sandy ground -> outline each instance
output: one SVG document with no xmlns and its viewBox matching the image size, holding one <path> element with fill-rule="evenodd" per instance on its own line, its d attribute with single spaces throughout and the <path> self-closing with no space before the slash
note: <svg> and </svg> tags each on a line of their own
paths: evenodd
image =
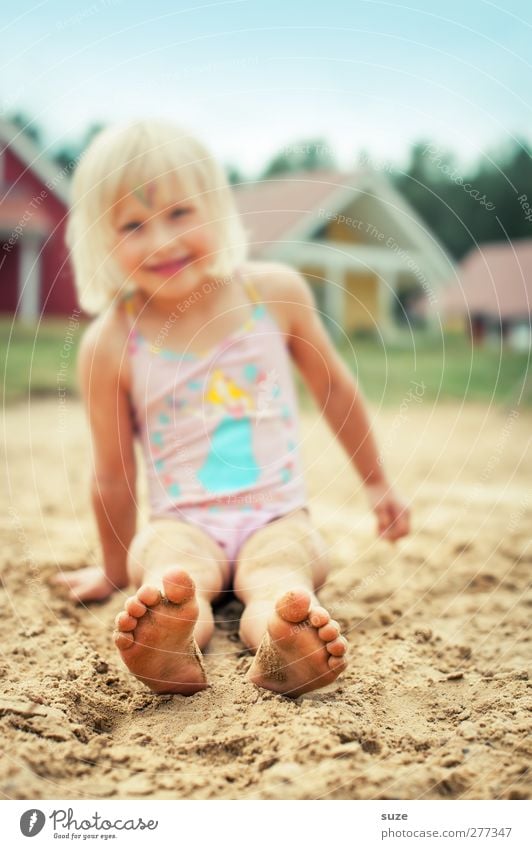
<svg viewBox="0 0 532 849">
<path fill-rule="evenodd" d="M 76 608 L 52 592 L 46 581 L 57 570 L 97 562 L 97 539 L 88 504 L 88 444 L 81 407 L 75 400 L 62 407 L 51 399 L 7 410 L 7 482 L 2 488 L 1 676 L 0 721 L 2 736 L 0 791 L 6 798 L 176 798 L 301 799 L 528 798 L 530 750 L 529 626 L 532 603 L 527 587 L 531 564 L 532 462 L 527 446 L 532 430 L 532 415 L 480 407 L 433 407 L 419 403 L 400 414 L 394 409 L 378 413 L 377 424 L 390 469 L 414 507 L 414 533 L 396 548 L 376 540 L 358 481 L 324 423 L 309 413 L 303 420 L 304 450 L 314 518 L 329 545 L 335 571 L 321 598 L 345 629 L 351 645 L 351 666 L 335 687 L 291 701 L 257 689 L 243 680 L 250 660 L 237 636 L 238 603 L 234 600 L 218 611 L 218 628 L 206 661 L 213 688 L 192 697 L 155 697 L 125 671 L 110 639 L 113 620 L 124 599 L 119 593 L 104 605 Z"/>
</svg>

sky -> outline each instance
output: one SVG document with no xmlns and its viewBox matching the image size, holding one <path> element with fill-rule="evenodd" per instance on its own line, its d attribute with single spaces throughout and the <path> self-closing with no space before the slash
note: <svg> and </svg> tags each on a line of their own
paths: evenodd
<svg viewBox="0 0 532 849">
<path fill-rule="evenodd" d="M 0 115 L 22 111 L 35 119 L 50 152 L 80 140 L 93 122 L 120 123 L 143 117 L 165 117 L 195 132 L 225 164 L 234 164 L 248 176 L 256 175 L 279 150 L 304 139 L 323 137 L 335 153 L 341 167 L 349 168 L 363 149 L 378 160 L 405 164 L 410 145 L 417 140 L 429 140 L 455 151 L 464 164 L 518 139 L 532 140 L 532 5 L 529 0 L 507 0 L 497 3 L 486 0 L 406 0 L 402 2 L 374 0 L 221 0 L 217 2 L 156 0 L 45 0 L 34 2 L 19 1 L 5 6 L 1 27 Z"/>
</svg>

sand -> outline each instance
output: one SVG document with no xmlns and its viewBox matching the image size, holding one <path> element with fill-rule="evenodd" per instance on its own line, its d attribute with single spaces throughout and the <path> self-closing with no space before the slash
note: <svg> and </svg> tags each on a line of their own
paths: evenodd
<svg viewBox="0 0 532 849">
<path fill-rule="evenodd" d="M 414 506 L 414 528 L 411 537 L 394 547 L 376 539 L 359 482 L 323 421 L 309 412 L 303 418 L 304 451 L 314 520 L 329 545 L 335 571 L 320 597 L 343 626 L 350 643 L 351 666 L 336 685 L 293 701 L 258 689 L 243 680 L 251 659 L 236 635 L 240 605 L 234 598 L 217 611 L 217 630 L 205 662 L 213 687 L 192 697 L 154 696 L 127 673 L 111 643 L 112 622 L 125 597 L 119 593 L 101 605 L 75 608 L 46 583 L 57 568 L 69 569 L 97 561 L 98 547 L 88 499 L 88 440 L 80 402 L 45 399 L 6 410 L 8 460 L 2 496 L 1 676 L 0 721 L 2 744 L 0 791 L 4 798 L 66 799 L 99 798 L 360 799 L 520 799 L 529 797 L 530 727 L 530 619 L 532 600 L 527 591 L 532 555 L 532 460 L 528 451 L 532 414 L 476 407 L 415 405 L 400 417 L 394 409 L 378 412 L 377 425 L 391 471 Z"/>
</svg>

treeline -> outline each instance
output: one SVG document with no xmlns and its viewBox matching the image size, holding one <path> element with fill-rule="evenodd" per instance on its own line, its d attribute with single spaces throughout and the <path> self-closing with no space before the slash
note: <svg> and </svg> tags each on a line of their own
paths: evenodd
<svg viewBox="0 0 532 849">
<path fill-rule="evenodd" d="M 480 156 L 475 164 L 466 169 L 461 169 L 453 152 L 444 149 L 434 142 L 418 142 L 411 147 L 406 167 L 402 169 L 392 162 L 376 164 L 388 177 L 426 223 L 455 259 L 460 259 L 475 243 L 532 237 L 532 147 L 528 141 L 515 140 L 511 144 Z M 234 164 L 226 167 L 231 183 L 238 184 L 253 179 L 269 179 L 295 172 L 338 168 L 335 153 L 325 140 L 312 138 L 285 145 L 256 177 L 245 176 Z M 78 143 L 67 146 L 51 156 L 60 168 L 66 168 L 75 160 L 103 125 L 92 124 Z M 9 118 L 37 143 L 41 144 L 41 132 L 24 114 L 17 113 Z M 352 167 L 358 168 L 362 162 L 372 163 L 372 156 L 362 153 Z"/>
<path fill-rule="evenodd" d="M 433 142 L 417 142 L 410 150 L 406 167 L 400 168 L 392 162 L 374 162 L 371 156 L 364 152 L 354 164 L 354 168 L 366 163 L 387 174 L 397 190 L 403 195 L 456 260 L 460 260 L 476 243 L 532 237 L 532 148 L 527 141 L 515 140 L 511 145 L 478 157 L 476 163 L 465 169 L 459 167 L 455 154 Z M 301 170 L 311 170 L 336 167 L 336 160 L 330 147 L 322 140 L 308 140 L 285 147 L 267 166 L 261 175 L 263 179 Z"/>
<path fill-rule="evenodd" d="M 532 148 L 528 142 L 516 140 L 506 148 L 479 157 L 475 165 L 466 170 L 461 170 L 452 152 L 444 150 L 434 143 L 418 143 L 411 148 L 408 165 L 404 171 L 392 170 L 390 176 L 397 189 L 401 192 L 455 258 L 460 259 L 474 244 L 511 239 L 532 238 Z"/>
</svg>

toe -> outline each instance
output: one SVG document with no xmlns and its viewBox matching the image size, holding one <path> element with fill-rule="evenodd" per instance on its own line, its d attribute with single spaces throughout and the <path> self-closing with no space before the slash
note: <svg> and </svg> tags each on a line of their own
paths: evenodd
<svg viewBox="0 0 532 849">
<path fill-rule="evenodd" d="M 169 601 L 178 604 L 182 603 L 192 597 L 195 591 L 195 586 L 194 582 L 187 572 L 179 568 L 175 568 L 167 572 L 163 577 L 163 585 L 165 594 Z"/>
<path fill-rule="evenodd" d="M 336 671 L 343 671 L 347 666 L 347 660 L 343 657 L 339 657 L 331 656 L 328 661 L 329 669 Z"/>
<path fill-rule="evenodd" d="M 346 653 L 347 647 L 347 642 L 344 637 L 339 637 L 334 640 L 326 644 L 326 648 L 330 654 L 336 657 L 340 657 Z"/>
<path fill-rule="evenodd" d="M 340 629 L 338 624 L 335 620 L 330 620 L 327 624 L 320 628 L 319 627 L 318 633 L 320 637 L 323 641 L 328 642 L 335 640 L 340 634 Z"/>
<path fill-rule="evenodd" d="M 113 635 L 114 641 L 117 648 L 121 650 L 124 650 L 131 647 L 134 643 L 134 636 L 130 633 L 124 633 L 119 631 L 115 631 Z"/>
<path fill-rule="evenodd" d="M 127 613 L 134 617 L 139 618 L 146 613 L 146 605 L 141 602 L 136 596 L 132 596 L 126 600 L 125 605 L 125 609 Z"/>
<path fill-rule="evenodd" d="M 300 622 L 307 618 L 309 612 L 311 601 L 310 593 L 306 589 L 290 591 L 281 596 L 276 605 L 276 611 L 279 616 L 286 621 L 294 623 Z"/>
<path fill-rule="evenodd" d="M 309 616 L 310 621 L 312 625 L 317 628 L 321 628 L 329 622 L 330 617 L 328 611 L 324 608 L 319 606 L 312 609 Z"/>
<path fill-rule="evenodd" d="M 115 624 L 118 630 L 126 632 L 131 631 L 135 629 L 137 624 L 137 619 L 126 612 L 122 612 L 117 615 L 115 620 Z"/>
<path fill-rule="evenodd" d="M 160 602 L 161 598 L 161 594 L 159 590 L 152 586 L 146 585 L 142 585 L 137 592 L 137 597 L 144 605 L 149 606 L 153 606 Z"/>
</svg>

